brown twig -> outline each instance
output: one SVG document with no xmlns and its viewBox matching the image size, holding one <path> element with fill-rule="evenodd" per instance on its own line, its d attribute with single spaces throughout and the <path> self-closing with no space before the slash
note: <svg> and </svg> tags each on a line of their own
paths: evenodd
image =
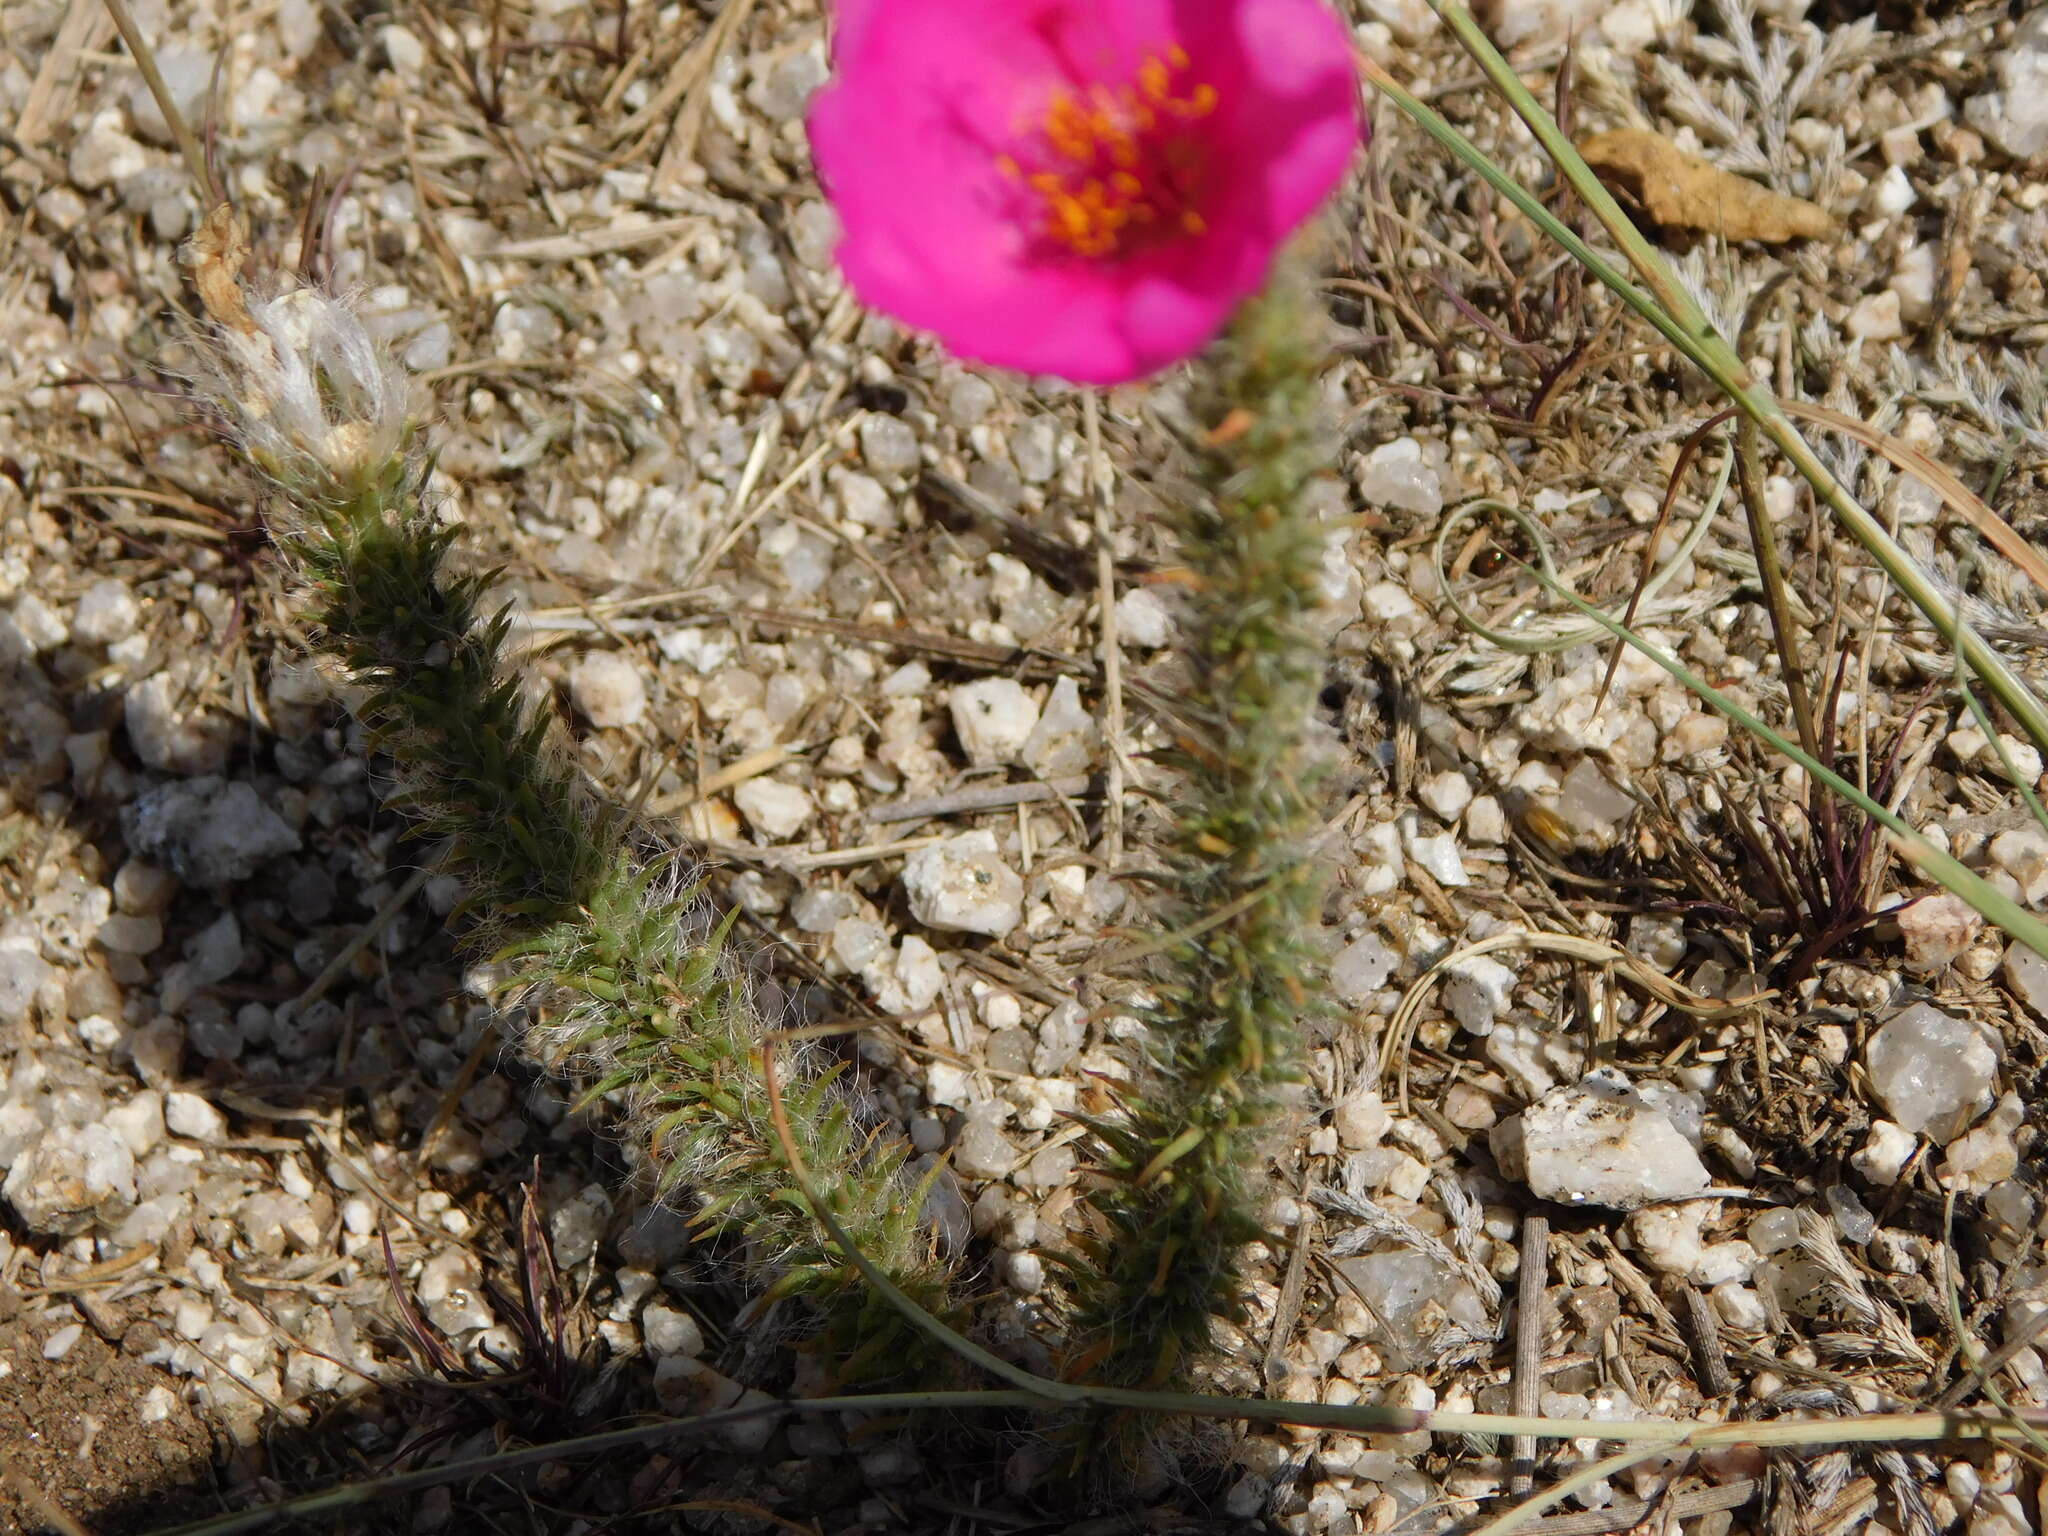
<svg viewBox="0 0 2048 1536">
<path fill-rule="evenodd" d="M 1518 1280 L 1512 1410 L 1517 1416 L 1534 1417 L 1540 1408 L 1543 1370 L 1543 1348 L 1547 1322 L 1547 1281 L 1549 1266 L 1549 1224 L 1545 1215 L 1533 1212 L 1523 1217 Z M 1511 1444 L 1512 1471 L 1509 1491 L 1515 1496 L 1525 1496 L 1533 1489 L 1536 1442 L 1532 1436 L 1515 1436 Z"/>
<path fill-rule="evenodd" d="M 1711 1305 L 1698 1289 L 1688 1284 L 1680 1290 L 1684 1309 L 1683 1320 L 1699 1378 L 1698 1385 L 1703 1396 L 1709 1399 L 1719 1399 L 1731 1392 L 1733 1385 Z"/>
</svg>

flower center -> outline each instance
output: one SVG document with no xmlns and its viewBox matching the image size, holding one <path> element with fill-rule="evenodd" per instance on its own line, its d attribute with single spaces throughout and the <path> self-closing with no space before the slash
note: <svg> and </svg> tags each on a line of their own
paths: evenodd
<svg viewBox="0 0 2048 1536">
<path fill-rule="evenodd" d="M 1040 120 L 1025 125 L 1015 153 L 998 158 L 1000 172 L 1036 198 L 1035 231 L 1065 250 L 1093 259 L 1113 258 L 1168 237 L 1200 235 L 1208 226 L 1194 206 L 1203 159 L 1188 127 L 1214 112 L 1218 95 L 1213 85 L 1184 79 L 1191 62 L 1182 47 L 1146 57 L 1132 81 L 1115 87 L 1100 83 L 1055 90 Z"/>
</svg>

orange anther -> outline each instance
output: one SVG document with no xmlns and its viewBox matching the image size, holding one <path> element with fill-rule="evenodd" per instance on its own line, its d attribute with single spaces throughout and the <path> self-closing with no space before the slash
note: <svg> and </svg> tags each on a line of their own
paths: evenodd
<svg viewBox="0 0 2048 1536">
<path fill-rule="evenodd" d="M 997 166 L 1004 179 L 1022 183 L 1044 200 L 1043 235 L 1077 254 L 1094 258 L 1120 255 L 1125 230 L 1150 229 L 1200 235 L 1208 226 L 1187 204 L 1200 176 L 1202 154 L 1170 124 L 1208 115 L 1217 105 L 1217 91 L 1207 84 L 1181 85 L 1175 74 L 1191 66 L 1187 51 L 1175 44 L 1140 61 L 1133 81 L 1116 85 L 1098 81 L 1054 89 L 1036 126 L 1037 153 L 999 155 Z M 1029 143 L 1034 130 L 1028 123 L 1020 131 L 1020 142 Z"/>
</svg>

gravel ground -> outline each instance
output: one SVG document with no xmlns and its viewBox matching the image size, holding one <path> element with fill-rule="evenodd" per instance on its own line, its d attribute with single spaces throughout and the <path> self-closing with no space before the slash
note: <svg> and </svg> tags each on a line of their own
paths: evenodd
<svg viewBox="0 0 2048 1536">
<path fill-rule="evenodd" d="M 1343 475 L 1328 483 L 1326 919 L 1339 1026 L 1277 1151 L 1253 1314 L 1213 1386 L 1236 1393 L 1620 1417 L 1852 1411 L 1982 1398 L 1976 1339 L 2010 1402 L 2048 1404 L 2036 1147 L 2048 975 L 1846 824 L 1811 824 L 1802 781 L 1631 656 L 1598 704 L 1607 656 L 1562 615 L 1509 626 L 1526 597 L 1455 505 L 1492 496 L 1535 515 L 1567 580 L 1618 609 L 1646 557 L 1668 566 L 1637 618 L 1714 683 L 1780 722 L 1788 705 L 1722 435 L 1680 460 L 1719 402 L 1660 343 L 1386 108 L 1323 248 Z M 826 71 L 822 20 L 802 3 L 373 6 L 316 0 L 136 6 L 258 236 L 258 257 L 352 290 L 439 407 L 437 495 L 471 559 L 503 566 L 527 673 L 575 725 L 590 775 L 704 843 L 784 1011 L 857 1020 L 861 1094 L 927 1158 L 950 1153 L 933 1210 L 986 1338 L 1028 1362 L 1059 1341 L 1048 1262 L 1082 1216 L 1077 1110 L 1120 1068 L 1140 980 L 1098 963 L 1147 928 L 1143 874 L 1173 809 L 1174 553 L 1155 515 L 1174 487 L 1174 379 L 1102 397 L 1096 449 L 1078 391 L 965 369 L 854 305 L 829 266 L 834 221 L 810 177 L 800 112 Z M 177 396 L 182 241 L 199 207 L 97 0 L 0 0 L 0 1524 L 38 1531 L 53 1501 L 97 1533 L 140 1530 L 291 1491 L 789 1385 L 787 1330 L 748 1309 L 731 1261 L 640 1195 L 603 1122 L 504 1050 L 489 985 L 443 934 L 454 892 L 421 874 L 232 466 Z M 2029 539 L 2043 527 L 2048 246 L 2048 22 L 1985 6 L 1864 16 L 1652 0 L 1543 0 L 1498 19 L 1546 94 L 1570 29 L 1572 130 L 1644 129 L 1828 211 L 1830 233 L 1775 247 L 1669 232 L 1693 287 L 1776 385 L 1941 458 Z M 835 1420 L 462 1487 L 351 1517 L 362 1530 L 1065 1529 L 1070 1515 L 1033 1440 Z M 1814 691 L 1843 760 L 2011 894 L 2048 902 L 2048 846 L 1947 680 L 1945 652 L 1791 479 L 1766 466 Z M 2036 1474 L 2003 1451 L 1655 1463 L 1579 1496 L 1563 1533 L 1678 1519 L 1689 1530 L 2034 1532 Z M 1206 1441 L 1139 1478 L 1144 1529 L 1426 1530 L 1466 1521 L 1530 1471 L 1508 1448 L 1300 1431 Z M 1834 434 L 1826 455 L 2034 673 L 2044 595 L 1884 456 Z M 1362 0 L 1353 16 L 1367 49 L 1532 183 L 1542 166 L 1417 0 Z M 524 1347 L 528 1200 L 559 1272 L 568 1341 L 556 1354 Z M 1444 583 L 1480 622 L 1558 644 L 1509 650 L 1459 624 Z"/>
</svg>

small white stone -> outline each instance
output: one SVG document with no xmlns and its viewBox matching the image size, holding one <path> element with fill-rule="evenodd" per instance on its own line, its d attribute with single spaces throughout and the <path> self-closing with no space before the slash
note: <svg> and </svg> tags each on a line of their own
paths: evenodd
<svg viewBox="0 0 2048 1536">
<path fill-rule="evenodd" d="M 86 644 L 105 647 L 125 639 L 135 632 L 140 620 L 140 606 L 126 583 L 118 578 L 108 577 L 95 582 L 81 597 L 73 614 L 72 633 Z"/>
<path fill-rule="evenodd" d="M 1916 194 L 1909 176 L 1902 167 L 1893 164 L 1882 174 L 1866 194 L 1874 211 L 1884 218 L 1895 217 L 1910 208 L 1916 199 Z"/>
<path fill-rule="evenodd" d="M 1592 758 L 1581 759 L 1561 782 L 1556 803 L 1557 814 L 1579 837 L 1581 844 L 1594 852 L 1613 847 L 1624 825 L 1637 809 L 1635 801 L 1613 785 Z"/>
<path fill-rule="evenodd" d="M 146 1158 L 162 1141 L 166 1130 L 163 1095 L 153 1089 L 145 1089 L 109 1109 L 103 1118 L 105 1123 L 119 1134 L 136 1158 Z"/>
<path fill-rule="evenodd" d="M 1651 1201 L 1679 1199 L 1706 1189 L 1711 1179 L 1699 1156 L 1663 1110 L 1652 1106 L 1615 1070 L 1602 1067 L 1574 1085 L 1552 1090 L 1522 1113 L 1495 1126 L 1489 1139 L 1504 1175 L 1525 1182 L 1540 1198 L 1630 1211 Z"/>
<path fill-rule="evenodd" d="M 19 948 L 11 946 L 0 948 L 0 1023 L 13 1024 L 25 1018 L 56 973 L 33 947 Z"/>
<path fill-rule="evenodd" d="M 1501 1070 L 1524 1098 L 1540 1098 L 1571 1072 L 1577 1070 L 1580 1058 L 1578 1045 L 1567 1035 L 1545 1029 L 1538 1023 L 1508 1019 L 1499 1021 L 1485 1040 L 1486 1059 Z"/>
<path fill-rule="evenodd" d="M 226 912 L 186 942 L 186 950 L 192 983 L 197 986 L 212 986 L 234 975 L 243 964 L 244 948 L 239 922 L 231 910 Z"/>
<path fill-rule="evenodd" d="M 1844 1239 L 1853 1244 L 1860 1246 L 1869 1242 L 1876 1231 L 1875 1218 L 1852 1189 L 1842 1184 L 1829 1185 L 1824 1193 L 1829 1208 Z"/>
<path fill-rule="evenodd" d="M 777 840 L 792 836 L 808 822 L 815 812 L 815 805 L 809 793 L 801 787 L 767 777 L 758 777 L 744 782 L 733 790 L 733 802 L 752 828 L 766 838 Z"/>
<path fill-rule="evenodd" d="M 1048 1144 L 1033 1156 L 1019 1177 L 1020 1185 L 1042 1196 L 1063 1187 L 1070 1182 L 1078 1159 L 1072 1144 Z"/>
<path fill-rule="evenodd" d="M 426 47 L 414 33 L 399 25 L 386 25 L 380 29 L 379 40 L 394 71 L 400 75 L 418 77 L 426 62 Z"/>
<path fill-rule="evenodd" d="M 1340 1146 L 1350 1152 L 1377 1146 L 1392 1128 L 1392 1118 L 1377 1091 L 1369 1088 L 1356 1090 L 1334 1108 L 1332 1120 Z"/>
<path fill-rule="evenodd" d="M 842 515 L 863 526 L 880 529 L 892 526 L 898 521 L 894 502 L 885 488 L 870 476 L 849 471 L 838 478 L 836 484 Z"/>
<path fill-rule="evenodd" d="M 1000 936 L 1012 931 L 1022 919 L 1023 881 L 1002 859 L 993 832 L 979 828 L 914 852 L 906 859 L 902 879 L 914 916 L 927 927 Z"/>
<path fill-rule="evenodd" d="M 1447 824 L 1454 824 L 1472 802 L 1474 793 L 1471 783 L 1465 774 L 1456 770 L 1446 770 L 1423 780 L 1417 787 L 1417 797 L 1431 811 Z"/>
<path fill-rule="evenodd" d="M 2002 975 L 2014 996 L 2038 1017 L 2048 1018 L 2048 960 L 2016 940 L 2006 949 L 2001 966 Z"/>
<path fill-rule="evenodd" d="M 1743 1333 L 1763 1333 L 1769 1325 L 1769 1312 L 1755 1288 L 1732 1280 L 1712 1288 L 1711 1298 L 1722 1324 Z"/>
<path fill-rule="evenodd" d="M 1172 637 L 1171 617 L 1165 604 L 1155 592 L 1145 587 L 1133 587 L 1125 592 L 1114 607 L 1119 636 L 1129 644 L 1147 649 L 1164 647 Z"/>
<path fill-rule="evenodd" d="M 2013 1176 L 2018 1164 L 2018 1150 L 2009 1132 L 1979 1126 L 1951 1143 L 1942 1162 L 1936 1170 L 1938 1182 L 1944 1187 L 1978 1195 Z"/>
<path fill-rule="evenodd" d="M 869 412 L 860 422 L 858 433 L 864 463 L 870 471 L 883 476 L 909 474 L 920 467 L 922 460 L 917 438 L 912 428 L 900 418 L 879 412 Z"/>
<path fill-rule="evenodd" d="M 1059 471 L 1059 444 L 1063 434 L 1059 423 L 1048 416 L 1036 415 L 1020 423 L 1010 435 L 1008 449 L 1020 475 L 1028 484 L 1048 483 Z"/>
<path fill-rule="evenodd" d="M 83 1336 L 83 1324 L 73 1323 L 59 1328 L 45 1340 L 41 1352 L 44 1360 L 54 1362 L 63 1360 Z"/>
<path fill-rule="evenodd" d="M 1391 581 L 1382 581 L 1366 589 L 1360 599 L 1365 618 L 1398 636 L 1413 635 L 1419 627 L 1422 619 L 1422 611 L 1406 587 Z"/>
<path fill-rule="evenodd" d="M 899 944 L 895 961 L 895 981 L 902 994 L 902 1014 L 920 1014 L 930 1008 L 944 986 L 944 974 L 937 953 L 927 941 L 915 934 L 904 936 Z"/>
<path fill-rule="evenodd" d="M 1409 45 L 1421 42 L 1435 26 L 1434 14 L 1423 0 L 1364 0 L 1364 12 L 1371 20 L 1385 26 L 1396 40 Z"/>
<path fill-rule="evenodd" d="M 1993 838 L 1988 850 L 1992 863 L 2012 877 L 2019 887 L 2023 898 L 2030 905 L 2048 898 L 2048 835 L 2032 823 L 2004 831 Z"/>
<path fill-rule="evenodd" d="M 1584 34 L 1603 18 L 1608 0 L 1531 0 L 1502 9 L 1493 31 L 1499 47 L 1510 50 L 1533 51 L 1568 44 L 1576 34 Z M 1622 38 L 1628 38 L 1632 24 L 1625 15 L 1617 25 Z M 1662 12 L 1653 12 L 1654 26 L 1660 34 L 1669 24 L 1661 20 Z"/>
<path fill-rule="evenodd" d="M 1662 754 L 1666 760 L 1677 760 L 1716 750 L 1725 744 L 1729 731 L 1729 722 L 1722 716 L 1699 711 L 1692 711 L 1682 716 L 1665 736 Z"/>
<path fill-rule="evenodd" d="M 1395 1366 L 1420 1366 L 1431 1358 L 1437 1335 L 1454 1323 L 1475 1330 L 1486 1328 L 1485 1308 L 1468 1283 L 1435 1258 L 1412 1249 L 1393 1249 L 1337 1261 L 1337 1268 L 1363 1298 L 1377 1325 L 1373 1339 Z"/>
<path fill-rule="evenodd" d="M 107 110 L 96 115 L 74 144 L 69 157 L 68 167 L 73 184 L 82 191 L 114 186 L 142 172 L 149 166 L 149 155 L 142 145 L 121 130 L 119 111 Z"/>
<path fill-rule="evenodd" d="M 1880 1119 L 1872 1122 L 1864 1144 L 1849 1160 L 1852 1169 L 1874 1186 L 1885 1187 L 1897 1182 L 1917 1143 L 1915 1136 L 1893 1121 Z"/>
<path fill-rule="evenodd" d="M 586 720 L 599 729 L 629 728 L 644 718 L 647 700 L 645 688 L 639 669 L 624 657 L 613 652 L 592 652 L 582 657 L 569 668 L 567 679 L 572 702 Z"/>
<path fill-rule="evenodd" d="M 1756 1268 L 1758 1254 L 1747 1241 L 1706 1243 L 1701 1230 L 1706 1219 L 1720 1210 L 1720 1201 L 1706 1200 L 1638 1210 L 1629 1219 L 1629 1231 L 1635 1245 L 1652 1268 L 1708 1287 L 1747 1280 Z"/>
<path fill-rule="evenodd" d="M 806 49 L 778 59 L 764 76 L 758 77 L 747 93 L 750 102 L 772 121 L 783 122 L 800 115 L 813 94 L 828 76 L 824 58 L 814 49 Z"/>
<path fill-rule="evenodd" d="M 1964 116 L 1970 126 L 2017 160 L 2029 160 L 2048 152 L 2048 17 L 2036 9 L 2021 21 L 2007 47 L 1996 58 L 1997 88 L 1973 95 L 1965 105 Z"/>
<path fill-rule="evenodd" d="M 34 591 L 22 593 L 14 605 L 13 617 L 16 628 L 32 654 L 53 650 L 66 644 L 70 637 L 70 629 L 62 615 Z"/>
<path fill-rule="evenodd" d="M 995 407 L 998 398 L 994 389 L 981 375 L 964 372 L 954 375 L 942 389 L 942 406 L 949 421 L 958 428 L 967 429 L 979 425 Z"/>
<path fill-rule="evenodd" d="M 227 1123 L 223 1114 L 206 1099 L 194 1093 L 175 1091 L 164 1096 L 163 1111 L 164 1123 L 172 1134 L 209 1144 L 224 1141 L 227 1135 Z"/>
<path fill-rule="evenodd" d="M 1643 915 L 1632 918 L 1628 928 L 1627 949 L 1655 968 L 1666 973 L 1674 971 L 1684 960 L 1689 948 L 1682 918 Z"/>
<path fill-rule="evenodd" d="M 956 732 L 972 764 L 986 766 L 1018 760 L 1039 721 L 1039 707 L 1021 685 L 1008 678 L 985 678 L 953 688 L 947 697 Z"/>
<path fill-rule="evenodd" d="M 964 1117 L 953 1151 L 953 1168 L 964 1177 L 972 1179 L 994 1179 L 1004 1177 L 1016 1161 L 1016 1148 L 1002 1130 L 1003 1105 L 984 1102 L 973 1106 Z"/>
<path fill-rule="evenodd" d="M 124 698 L 124 724 L 131 743 L 146 766 L 161 772 L 180 775 L 205 775 L 218 772 L 227 762 L 232 733 L 224 721 L 192 703 L 187 686 L 169 672 L 158 672 L 129 687 Z"/>
<path fill-rule="evenodd" d="M 1051 1010 L 1039 1024 L 1032 1059 L 1032 1071 L 1043 1078 L 1062 1070 L 1080 1051 L 1086 1042 L 1088 1014 L 1077 1002 L 1067 1002 Z"/>
<path fill-rule="evenodd" d="M 1779 1207 L 1761 1211 L 1751 1218 L 1746 1227 L 1748 1240 L 1759 1254 L 1769 1256 L 1796 1246 L 1800 1239 L 1800 1225 L 1797 1210 Z"/>
<path fill-rule="evenodd" d="M 1455 833 L 1447 832 L 1427 836 L 1421 835 L 1411 826 L 1404 826 L 1404 841 L 1407 856 L 1441 885 L 1448 887 L 1464 886 L 1469 883 Z"/>
<path fill-rule="evenodd" d="M 1376 933 L 1368 932 L 1348 944 L 1333 960 L 1330 971 L 1330 983 L 1339 1000 L 1348 1005 L 1357 1006 L 1367 1001 L 1383 987 L 1399 961 L 1399 957 Z"/>
<path fill-rule="evenodd" d="M 1891 1119 L 1908 1132 L 1926 1135 L 1942 1145 L 1955 1139 L 1991 1106 L 1999 1056 L 1995 1036 L 1983 1025 L 1953 1017 L 1922 1002 L 1891 1018 L 1871 1037 L 1865 1053 L 1872 1087 Z"/>
<path fill-rule="evenodd" d="M 1902 318 L 1916 322 L 1927 318 L 1931 311 L 1937 288 L 1936 249 L 1931 243 L 1910 246 L 1901 253 L 1886 286 L 1899 297 Z"/>
<path fill-rule="evenodd" d="M 1905 946 L 1907 967 L 1917 971 L 1932 971 L 1947 965 L 1969 948 L 1982 926 L 1982 918 L 1969 904 L 1953 894 L 1942 892 L 1917 899 L 1898 909 L 1897 917 Z"/>
<path fill-rule="evenodd" d="M 157 917 L 117 913 L 107 918 L 98 928 L 94 938 L 103 949 L 115 954 L 145 956 L 154 952 L 163 942 L 163 924 Z"/>
<path fill-rule="evenodd" d="M 2018 778 L 2031 786 L 2039 783 L 2043 770 L 2043 762 L 2039 750 L 2029 743 L 2007 733 L 1998 733 L 1995 748 L 1988 746 L 1980 761 L 1986 769 L 2002 778 L 2007 777 L 2005 762 L 2008 758 Z"/>
<path fill-rule="evenodd" d="M 1844 333 L 1851 339 L 1878 342 L 1896 340 L 1904 335 L 1900 295 L 1888 288 L 1880 292 L 1863 297 L 1851 309 L 1843 324 Z"/>
<path fill-rule="evenodd" d="M 974 1101 L 975 1091 L 972 1073 L 966 1069 L 944 1061 L 933 1061 L 927 1070 L 925 1089 L 927 1099 L 932 1105 L 965 1109 Z"/>
<path fill-rule="evenodd" d="M 703 1354 L 705 1342 L 701 1327 L 694 1315 L 659 1302 L 650 1302 L 640 1313 L 642 1337 L 650 1354 L 659 1357 L 697 1358 Z"/>
<path fill-rule="evenodd" d="M 163 866 L 141 858 L 132 858 L 115 871 L 115 907 L 151 919 L 163 912 L 178 892 L 178 877 Z"/>
<path fill-rule="evenodd" d="M 76 1021 L 75 1028 L 81 1041 L 88 1049 L 109 1054 L 119 1045 L 126 1034 L 125 1026 L 106 1015 L 92 1014 Z"/>
<path fill-rule="evenodd" d="M 1054 779 L 1087 773 L 1094 760 L 1098 733 L 1094 721 L 1081 702 L 1078 686 L 1072 677 L 1062 676 L 1055 681 L 1040 715 L 1022 749 L 1022 761 L 1043 778 Z"/>
<path fill-rule="evenodd" d="M 1490 1034 L 1496 1020 L 1508 1005 L 1516 979 L 1515 973 L 1489 956 L 1480 955 L 1460 960 L 1449 969 L 1443 990 L 1444 1004 L 1467 1032 L 1477 1036 Z"/>
<path fill-rule="evenodd" d="M 1443 495 L 1439 473 L 1424 461 L 1420 443 L 1412 437 L 1402 437 L 1378 446 L 1368 455 L 1358 474 L 1358 489 L 1364 500 L 1375 506 L 1389 507 L 1432 518 L 1442 511 Z"/>
<path fill-rule="evenodd" d="M 141 794 L 123 810 L 122 825 L 130 847 L 140 856 L 160 862 L 188 884 L 212 887 L 246 879 L 271 858 L 301 849 L 300 837 L 247 782 L 228 783 L 209 775 L 160 785 Z"/>
<path fill-rule="evenodd" d="M 1497 798 L 1491 795 L 1476 797 L 1467 808 L 1464 817 L 1464 830 L 1466 838 L 1476 846 L 1498 846 L 1506 843 L 1508 830 L 1505 814 Z"/>
</svg>

